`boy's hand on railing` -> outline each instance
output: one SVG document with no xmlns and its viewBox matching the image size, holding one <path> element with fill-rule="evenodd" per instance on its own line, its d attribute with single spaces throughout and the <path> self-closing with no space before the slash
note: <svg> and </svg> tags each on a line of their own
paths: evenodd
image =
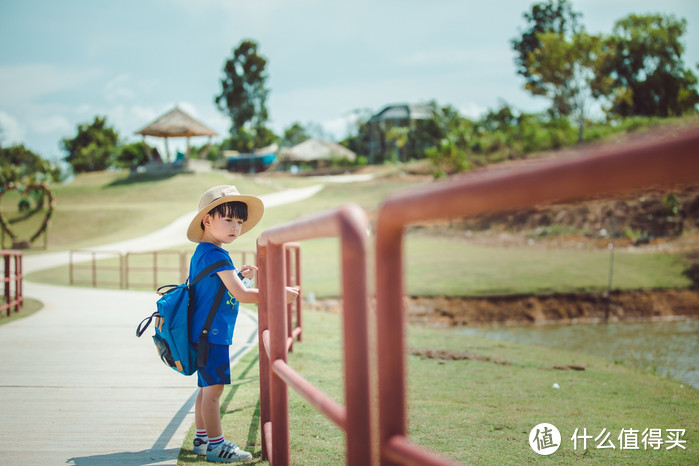
<svg viewBox="0 0 699 466">
<path fill-rule="evenodd" d="M 243 265 L 240 270 L 241 276 L 242 274 L 244 278 L 253 279 L 255 275 L 255 272 L 259 269 L 255 266 L 251 265 Z"/>
<path fill-rule="evenodd" d="M 287 304 L 291 303 L 296 299 L 298 298 L 299 294 L 299 288 L 297 287 L 285 287 L 286 291 L 286 298 Z"/>
</svg>

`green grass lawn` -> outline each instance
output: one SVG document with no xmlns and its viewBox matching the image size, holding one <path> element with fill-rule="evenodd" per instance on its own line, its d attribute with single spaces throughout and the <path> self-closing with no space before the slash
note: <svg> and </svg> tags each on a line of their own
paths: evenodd
<svg viewBox="0 0 699 466">
<path fill-rule="evenodd" d="M 181 174 L 169 177 L 141 177 L 129 178 L 127 172 L 110 171 L 81 174 L 68 184 L 51 186 L 55 200 L 55 207 L 48 233 L 48 250 L 57 250 L 95 246 L 142 236 L 163 227 L 181 215 L 196 210 L 199 198 L 206 189 L 219 184 L 235 184 L 241 192 L 259 195 L 276 191 L 275 187 L 256 182 L 254 178 L 220 172 L 210 173 Z M 19 236 L 23 238 L 35 226 L 29 222 L 17 226 Z M 9 216 L 16 205 L 10 198 L 3 202 L 4 212 Z M 44 244 L 41 238 L 35 244 L 38 248 Z M 43 252 L 32 249 L 28 253 Z"/>
<path fill-rule="evenodd" d="M 609 252 L 602 250 L 546 250 L 529 246 L 517 247 L 476 246 L 463 239 L 435 237 L 415 231 L 406 235 L 405 243 L 407 292 L 412 295 L 474 296 L 478 295 L 594 291 L 606 289 L 609 279 Z M 210 186 L 222 183 L 235 183 L 241 191 L 261 195 L 289 186 L 296 187 L 314 182 L 297 178 L 277 177 L 263 180 L 225 173 L 201 174 L 185 174 L 162 179 L 131 180 L 124 173 L 105 172 L 78 176 L 72 183 L 56 188 L 56 210 L 49 234 L 50 249 L 82 248 L 138 236 L 161 228 L 182 214 L 194 211 L 201 193 Z M 424 184 L 425 180 L 407 180 L 399 176 L 390 176 L 362 183 L 327 184 L 320 193 L 304 201 L 268 208 L 259 226 L 229 246 L 230 250 L 256 250 L 256 237 L 265 229 L 350 202 L 357 203 L 371 215 L 390 193 Z M 664 253 L 631 253 L 620 250 L 616 252 L 613 289 L 682 288 L 692 283 L 683 273 L 687 266 L 684 256 Z M 339 297 L 339 241 L 335 238 L 304 241 L 302 252 L 304 289 L 320 297 Z M 68 267 L 64 266 L 28 275 L 30 280 L 62 285 L 68 285 Z M 113 259 L 99 262 L 100 286 L 118 287 L 117 262 Z M 143 283 L 142 289 L 152 288 L 152 273 L 135 272 L 129 276 L 129 283 Z M 84 264 L 75 269 L 75 278 L 90 287 L 91 272 Z M 157 279 L 160 285 L 180 281 L 178 272 L 162 271 Z M 176 249 L 190 253 L 195 246 L 183 239 L 183 246 Z M 137 264 L 147 265 L 146 258 L 131 258 Z M 370 263 L 375 261 L 371 252 Z"/>
<path fill-rule="evenodd" d="M 410 327 L 407 335 L 409 347 L 416 350 L 431 349 L 471 354 L 477 358 L 460 360 L 430 359 L 415 355 L 408 356 L 408 381 L 409 435 L 413 441 L 455 460 L 469 464 L 517 464 L 544 461 L 556 464 L 584 462 L 595 464 L 696 464 L 699 458 L 695 444 L 699 418 L 699 397 L 692 387 L 591 356 L 532 346 L 463 336 L 448 330 Z M 341 318 L 334 314 L 306 311 L 304 315 L 304 342 L 296 344 L 288 359 L 292 367 L 338 402 L 344 403 L 341 363 Z M 344 433 L 292 390 L 289 395 L 291 464 L 300 465 L 344 464 L 345 445 Z M 260 463 L 259 400 L 257 353 L 253 350 L 232 369 L 233 384 L 223 393 L 221 413 L 226 437 L 252 452 L 256 461 Z M 533 427 L 542 422 L 552 423 L 561 431 L 562 445 L 556 453 L 546 458 L 537 455 L 528 445 L 528 436 Z M 686 449 L 644 450 L 640 440 L 641 432 L 646 429 L 685 429 Z M 600 441 L 588 440 L 587 449 L 574 450 L 571 438 L 576 428 L 595 437 L 605 428 L 617 449 L 597 449 Z M 638 429 L 639 450 L 621 450 L 618 438 L 621 429 Z M 185 442 L 178 464 L 205 464 L 190 452 L 193 429 Z M 555 370 L 552 366 L 583 365 L 585 370 Z"/>
<path fill-rule="evenodd" d="M 511 248 L 479 246 L 451 238 L 436 238 L 421 234 L 408 236 L 405 244 L 406 292 L 414 296 L 481 296 L 511 294 L 542 294 L 556 292 L 585 292 L 606 290 L 609 279 L 609 252 L 604 250 L 547 250 L 533 247 Z M 613 281 L 613 288 L 619 290 L 673 288 L 685 288 L 691 285 L 691 280 L 683 274 L 688 265 L 682 254 L 624 252 L 616 251 Z M 302 263 L 303 285 L 306 294 L 312 292 L 317 298 L 340 296 L 340 246 L 337 238 L 305 241 L 302 246 Z M 106 259 L 98 262 L 99 286 L 118 287 L 118 260 Z M 28 279 L 60 285 L 68 285 L 68 265 L 29 274 Z M 153 272 L 135 270 L 128 275 L 132 289 L 153 289 Z M 85 286 L 90 286 L 91 270 L 89 262 L 75 265 L 74 278 Z M 161 285 L 181 281 L 176 271 L 164 270 L 158 272 L 157 284 Z M 130 266 L 147 268 L 152 258 L 136 255 L 129 262 Z M 177 268 L 176 256 L 166 257 L 161 256 L 158 263 L 163 267 Z M 244 238 L 249 241 L 231 244 L 230 250 L 255 250 L 249 239 Z M 190 254 L 194 248 L 194 244 L 175 249 Z M 373 270 L 369 267 L 370 289 L 373 289 Z M 240 255 L 232 254 L 234 262 L 240 262 Z"/>
<path fill-rule="evenodd" d="M 8 314 L 7 310 L 0 312 L 0 325 L 1 325 L 20 319 L 27 317 L 42 309 L 44 304 L 37 300 L 25 297 L 23 304 L 18 313 L 13 310 L 15 309 L 11 309 L 9 315 Z M 3 297 L 0 301 L 3 305 L 5 301 Z"/>
<path fill-rule="evenodd" d="M 697 391 L 688 386 L 594 357 L 543 348 L 468 337 L 447 331 L 414 327 L 409 330 L 409 346 L 471 353 L 510 362 L 506 365 L 480 360 L 437 360 L 408 355 L 410 400 L 410 436 L 417 442 L 464 463 L 514 464 L 545 461 L 563 464 L 579 460 L 595 464 L 622 463 L 696 464 Z M 436 237 L 413 231 L 405 236 L 406 291 L 412 295 L 446 295 L 455 296 L 605 290 L 609 279 L 609 252 L 601 250 L 547 250 L 535 247 L 483 247 L 461 239 Z M 241 192 L 260 195 L 287 187 L 310 185 L 314 181 L 273 177 L 259 182 L 254 178 L 223 173 L 180 175 L 163 179 L 130 180 L 122 173 L 102 173 L 80 176 L 70 184 L 56 188 L 56 211 L 49 232 L 49 250 L 90 247 L 135 237 L 157 230 L 181 215 L 195 210 L 201 193 L 215 184 L 236 184 Z M 420 180 L 391 176 L 368 182 L 328 185 L 317 195 L 305 201 L 268 208 L 260 226 L 228 247 L 232 250 L 254 250 L 256 237 L 265 229 L 350 202 L 357 203 L 372 215 L 386 195 L 424 183 Z M 337 315 L 306 311 L 303 342 L 290 357 L 291 365 L 341 403 L 343 397 L 340 346 L 340 321 Z M 344 460 L 344 434 L 294 393 L 290 395 L 291 464 L 342 464 Z M 257 356 L 251 352 L 234 369 L 234 382 L 221 399 L 225 433 L 230 440 L 249 447 L 260 460 Z M 690 285 L 685 257 L 680 254 L 617 252 L 613 285 L 615 289 L 682 288 Z M 602 450 L 589 445 L 587 451 L 574 451 L 570 439 L 575 428 L 586 428 L 596 436 L 603 428 L 613 432 L 614 441 L 622 428 L 685 428 L 688 448 L 656 451 Z M 339 296 L 339 240 L 331 238 L 303 242 L 302 251 L 304 291 L 320 297 Z M 527 445 L 528 432 L 541 421 L 556 424 L 563 436 L 563 446 L 554 456 L 546 458 L 537 456 Z M 68 267 L 61 267 L 30 274 L 28 280 L 64 285 L 68 283 Z M 179 283 L 177 272 L 161 273 L 158 284 Z M 585 365 L 586 371 L 557 371 L 552 365 Z M 184 449 L 179 460 L 182 465 L 199 461 Z M 148 273 L 131 279 L 151 288 Z M 369 289 L 373 289 L 373 251 L 369 260 Z M 191 252 L 195 246 L 183 239 L 183 250 Z M 100 267 L 116 263 L 100 261 Z M 192 432 L 184 447 L 191 445 Z"/>
</svg>

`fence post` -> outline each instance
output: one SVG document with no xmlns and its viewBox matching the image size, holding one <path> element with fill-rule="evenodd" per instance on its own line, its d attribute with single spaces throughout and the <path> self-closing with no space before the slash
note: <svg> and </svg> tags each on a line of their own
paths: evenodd
<svg viewBox="0 0 699 466">
<path fill-rule="evenodd" d="M 20 307 L 23 305 L 24 298 L 23 291 L 23 255 L 18 253 L 15 257 L 15 277 L 16 281 L 15 286 L 15 297 L 17 301 L 15 308 L 15 312 L 19 312 Z"/>
<path fill-rule="evenodd" d="M 96 258 L 96 254 L 93 250 L 92 255 L 92 259 L 91 263 L 92 267 L 92 279 L 93 287 L 97 288 L 97 275 Z"/>
<path fill-rule="evenodd" d="M 379 381 L 379 412 L 381 465 L 397 465 L 384 456 L 384 448 L 393 436 L 405 436 L 407 431 L 405 419 L 405 358 L 403 298 L 402 243 L 403 237 L 401 228 L 387 228 L 384 216 L 379 215 L 376 240 L 377 333 L 379 337 L 377 346 Z"/>
<path fill-rule="evenodd" d="M 293 353 L 293 329 L 294 331 L 292 309 L 293 303 L 286 303 L 287 323 L 287 338 L 289 342 L 288 351 Z M 290 248 L 285 246 L 284 248 L 285 262 L 285 284 L 288 286 L 292 285 L 291 277 L 291 252 Z"/>
<path fill-rule="evenodd" d="M 125 276 L 125 255 L 120 253 L 119 258 L 119 271 L 120 289 L 126 289 Z"/>
<path fill-rule="evenodd" d="M 298 341 L 301 342 L 303 333 L 302 316 L 302 304 L 303 298 L 302 287 L 300 253 L 301 248 L 297 247 L 295 256 L 295 285 L 299 287 L 299 296 L 297 300 L 295 300 L 296 310 L 296 327 L 302 330 L 298 334 Z"/>
<path fill-rule="evenodd" d="M 184 283 L 186 281 L 187 277 L 186 256 L 184 251 L 180 251 L 180 265 L 179 263 L 180 271 L 180 281 Z"/>
<path fill-rule="evenodd" d="M 69 284 L 72 286 L 74 283 L 74 276 L 73 255 L 73 250 L 69 250 Z"/>
<path fill-rule="evenodd" d="M 268 330 L 268 319 L 266 287 L 266 247 L 261 245 L 258 240 L 257 247 L 257 257 L 259 297 L 258 306 L 258 351 L 260 395 L 260 415 L 262 459 L 266 459 L 271 463 L 271 451 L 268 451 L 268 445 L 272 445 L 271 434 L 270 395 L 270 372 L 269 355 L 265 346 L 263 333 Z"/>
<path fill-rule="evenodd" d="M 284 246 L 270 242 L 267 246 L 266 293 L 268 297 L 268 320 L 270 336 L 270 365 L 273 366 L 278 359 L 287 363 L 287 353 L 286 300 L 284 283 L 285 273 Z M 288 465 L 290 456 L 288 419 L 289 415 L 288 400 L 288 388 L 286 384 L 274 371 L 270 371 L 270 393 L 273 446 L 272 457 L 276 465 Z"/>
<path fill-rule="evenodd" d="M 11 308 L 10 303 L 12 302 L 11 298 L 10 285 L 10 279 L 11 275 L 10 270 L 10 256 L 6 254 L 4 257 L 4 295 L 8 305 L 7 310 L 7 316 L 9 317 L 11 313 Z"/>
</svg>

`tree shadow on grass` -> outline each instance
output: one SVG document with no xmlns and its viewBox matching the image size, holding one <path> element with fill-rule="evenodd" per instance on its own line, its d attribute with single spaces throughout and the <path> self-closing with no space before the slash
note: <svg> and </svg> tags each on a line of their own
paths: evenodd
<svg viewBox="0 0 699 466">
<path fill-rule="evenodd" d="M 169 173 L 151 174 L 132 174 L 113 181 L 105 186 L 108 188 L 112 187 L 127 186 L 133 185 L 146 182 L 155 182 L 167 180 L 179 174 L 176 172 L 167 172 Z"/>
<path fill-rule="evenodd" d="M 682 274 L 691 280 L 690 289 L 695 290 L 699 290 L 699 252 L 687 254 L 687 258 L 689 262 L 689 266 L 684 270 Z"/>
</svg>

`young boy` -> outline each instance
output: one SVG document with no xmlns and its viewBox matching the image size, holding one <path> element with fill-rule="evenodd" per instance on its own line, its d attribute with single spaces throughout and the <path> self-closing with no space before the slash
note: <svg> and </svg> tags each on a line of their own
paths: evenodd
<svg viewBox="0 0 699 466">
<path fill-rule="evenodd" d="M 240 302 L 258 303 L 258 290 L 244 286 L 241 277 L 252 278 L 257 268 L 249 265 L 242 266 L 238 274 L 227 251 L 222 248 L 222 244 L 228 244 L 255 226 L 260 220 L 264 211 L 263 202 L 257 197 L 240 195 L 236 187 L 223 185 L 212 188 L 205 192 L 200 201 L 198 212 L 190 224 L 187 233 L 188 240 L 199 243 L 190 261 L 190 280 L 209 265 L 224 260 L 228 262 L 195 285 L 194 312 L 190 332 L 192 342 L 197 343 L 214 298 L 222 283 L 226 290 L 208 332 L 209 351 L 206 366 L 198 369 L 198 384 L 200 388 L 195 406 L 196 437 L 194 441 L 194 452 L 199 455 L 206 455 L 206 460 L 214 462 L 234 462 L 251 460 L 253 455 L 224 439 L 221 424 L 219 401 L 225 385 L 230 383 L 229 345 L 231 344 Z M 287 286 L 287 300 L 291 301 L 298 296 L 298 290 Z"/>
</svg>

